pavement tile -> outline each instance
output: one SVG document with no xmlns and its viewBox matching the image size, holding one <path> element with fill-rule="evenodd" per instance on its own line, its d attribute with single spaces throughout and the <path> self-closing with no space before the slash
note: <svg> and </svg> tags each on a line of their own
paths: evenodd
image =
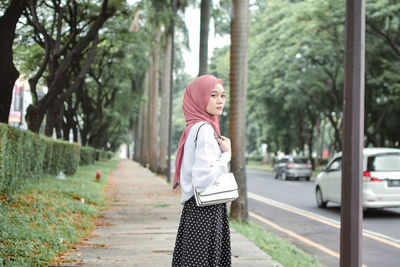
<svg viewBox="0 0 400 267">
<path fill-rule="evenodd" d="M 109 178 L 110 187 L 109 194 L 113 195 L 113 201 L 110 206 L 110 210 L 104 211 L 98 221 L 98 226 L 92 233 L 91 237 L 65 256 L 67 262 L 61 266 L 113 266 L 117 267 L 144 266 L 148 267 L 155 266 L 171 266 L 173 250 L 182 207 L 179 203 L 180 194 L 173 194 L 169 185 L 162 179 L 137 163 L 129 160 L 121 160 L 116 170 L 112 172 Z M 255 267 L 259 266 L 268 267 L 278 267 L 283 266 L 275 262 L 272 258 L 243 236 L 231 229 L 232 263 L 233 267 Z"/>
</svg>

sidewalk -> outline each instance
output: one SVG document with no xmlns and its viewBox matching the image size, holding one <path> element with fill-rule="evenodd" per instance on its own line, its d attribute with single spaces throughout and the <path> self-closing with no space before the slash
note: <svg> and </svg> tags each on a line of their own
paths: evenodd
<svg viewBox="0 0 400 267">
<path fill-rule="evenodd" d="M 105 211 L 99 220 L 97 228 L 89 239 L 70 254 L 66 255 L 67 261 L 63 266 L 143 266 L 147 267 L 154 266 L 171 266 L 173 250 L 182 207 L 179 203 L 180 194 L 172 194 L 169 184 L 135 162 L 128 160 L 121 160 L 116 170 L 113 171 L 109 179 L 111 190 L 110 194 L 113 195 L 112 209 Z M 232 255 L 232 263 L 233 267 L 282 266 L 271 259 L 269 255 L 265 253 L 244 237 L 231 230 Z"/>
</svg>

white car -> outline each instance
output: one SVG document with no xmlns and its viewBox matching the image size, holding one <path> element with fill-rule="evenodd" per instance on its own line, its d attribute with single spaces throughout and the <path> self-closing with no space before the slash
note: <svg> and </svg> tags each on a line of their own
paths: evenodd
<svg viewBox="0 0 400 267">
<path fill-rule="evenodd" d="M 363 182 L 362 195 L 363 200 L 362 202 L 363 208 L 379 208 L 400 207 L 400 149 L 388 148 L 363 148 L 363 173 L 361 178 Z M 341 181 L 342 153 L 340 152 L 334 156 L 325 169 L 316 177 L 315 186 L 315 194 L 318 207 L 325 208 L 328 202 L 341 203 Z"/>
</svg>

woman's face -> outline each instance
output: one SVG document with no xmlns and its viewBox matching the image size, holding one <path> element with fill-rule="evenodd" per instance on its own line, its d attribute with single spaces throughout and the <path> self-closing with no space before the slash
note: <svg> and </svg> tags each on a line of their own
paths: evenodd
<svg viewBox="0 0 400 267">
<path fill-rule="evenodd" d="M 225 102 L 226 94 L 224 89 L 222 85 L 221 84 L 217 83 L 211 93 L 208 103 L 207 108 L 207 112 L 212 115 L 215 115 L 220 116 L 222 113 Z"/>
</svg>

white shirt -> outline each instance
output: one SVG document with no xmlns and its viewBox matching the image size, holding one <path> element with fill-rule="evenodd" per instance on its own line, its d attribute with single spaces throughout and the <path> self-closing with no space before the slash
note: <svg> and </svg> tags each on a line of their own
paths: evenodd
<svg viewBox="0 0 400 267">
<path fill-rule="evenodd" d="M 203 122 L 199 122 L 194 124 L 189 131 L 184 147 L 184 152 L 181 167 L 180 177 L 181 193 L 181 203 L 182 205 L 194 195 L 193 188 L 193 184 L 194 184 L 198 192 L 203 192 L 208 186 L 212 184 L 215 179 L 222 174 L 227 171 L 227 165 L 231 159 L 231 154 L 227 152 L 222 153 L 221 149 L 215 137 L 215 133 L 213 128 L 210 124 Z M 205 124 L 199 129 L 197 140 L 197 145 L 195 148 L 195 137 L 198 129 L 201 124 Z"/>
</svg>

